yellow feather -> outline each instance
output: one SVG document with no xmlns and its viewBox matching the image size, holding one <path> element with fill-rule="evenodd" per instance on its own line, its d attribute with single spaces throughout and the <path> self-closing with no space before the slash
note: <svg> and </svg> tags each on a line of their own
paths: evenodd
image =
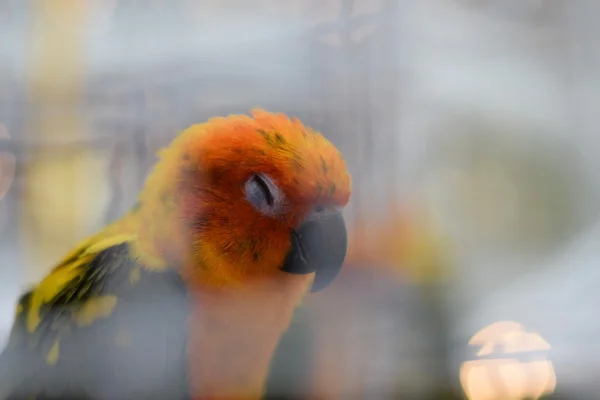
<svg viewBox="0 0 600 400">
<path fill-rule="evenodd" d="M 134 241 L 137 237 L 131 234 L 120 234 L 104 238 L 92 244 L 84 251 L 83 256 L 97 254 L 109 248 L 128 242 Z"/>
<path fill-rule="evenodd" d="M 47 356 L 46 360 L 47 364 L 51 365 L 55 365 L 57 362 L 59 358 L 60 354 L 60 339 L 57 339 L 54 344 L 51 348 Z"/>
<path fill-rule="evenodd" d="M 37 328 L 41 320 L 40 311 L 43 305 L 56 297 L 70 282 L 82 276 L 85 272 L 85 268 L 93 259 L 95 255 L 111 247 L 127 242 L 135 240 L 136 236 L 129 234 L 118 234 L 110 236 L 106 236 L 101 234 L 86 240 L 66 257 L 40 283 L 32 292 L 30 304 L 27 316 L 27 328 L 29 332 L 34 332 Z"/>
<path fill-rule="evenodd" d="M 27 328 L 29 332 L 34 332 L 37 328 L 41 320 L 40 315 L 40 310 L 43 305 L 52 299 L 72 281 L 85 272 L 79 267 L 87 261 L 79 257 L 76 261 L 70 264 L 66 264 L 50 273 L 34 290 L 31 296 L 30 306 L 27 316 Z M 90 262 L 92 258 L 88 256 Z"/>
<path fill-rule="evenodd" d="M 78 325 L 83 327 L 92 325 L 92 323 L 98 319 L 110 316 L 117 303 L 117 297 L 113 295 L 108 295 L 106 296 L 99 296 L 88 300 L 79 312 L 75 315 L 75 319 Z"/>
</svg>

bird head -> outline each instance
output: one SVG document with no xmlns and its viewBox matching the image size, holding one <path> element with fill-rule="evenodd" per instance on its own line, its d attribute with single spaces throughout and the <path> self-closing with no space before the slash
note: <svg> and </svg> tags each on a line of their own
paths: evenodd
<svg viewBox="0 0 600 400">
<path fill-rule="evenodd" d="M 137 212 L 141 215 L 140 236 L 150 254 L 154 248 L 155 265 L 171 261 L 184 266 L 187 275 L 206 284 L 229 286 L 287 274 L 310 275 L 314 273 L 313 290 L 319 290 L 328 285 L 338 273 L 346 255 L 347 240 L 345 225 L 341 211 L 350 199 L 351 179 L 342 156 L 338 149 L 319 133 L 305 126 L 298 120 L 260 110 L 253 110 L 250 116 L 242 115 L 214 118 L 186 129 L 160 155 L 160 160 L 149 177 L 140 199 Z"/>
</svg>

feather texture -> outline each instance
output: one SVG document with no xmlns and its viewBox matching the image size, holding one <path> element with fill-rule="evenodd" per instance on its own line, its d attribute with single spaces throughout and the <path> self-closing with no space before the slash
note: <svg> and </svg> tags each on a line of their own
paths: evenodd
<svg viewBox="0 0 600 400">
<path fill-rule="evenodd" d="M 33 395 L 37 398 L 142 398 L 167 399 L 189 398 L 189 386 L 185 361 L 186 323 L 189 313 L 186 288 L 173 270 L 155 272 L 142 267 L 130 255 L 129 243 L 114 236 L 103 242 L 88 242 L 55 268 L 42 283 L 22 296 L 18 303 L 16 319 L 6 348 L 0 357 L 0 398 L 23 399 Z"/>
</svg>

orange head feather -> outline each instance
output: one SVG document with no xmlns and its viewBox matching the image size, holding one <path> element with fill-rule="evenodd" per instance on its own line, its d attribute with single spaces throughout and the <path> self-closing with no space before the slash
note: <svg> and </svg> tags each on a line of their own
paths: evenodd
<svg viewBox="0 0 600 400">
<path fill-rule="evenodd" d="M 185 272 L 196 281 L 220 287 L 280 273 L 278 269 L 290 247 L 290 230 L 298 225 L 315 207 L 341 208 L 348 202 L 351 189 L 351 180 L 341 153 L 319 133 L 307 128 L 298 120 L 260 110 L 253 110 L 250 116 L 242 115 L 214 118 L 205 123 L 192 126 L 181 133 L 170 146 L 160 152 L 160 160 L 149 177 L 139 203 L 139 255 L 148 265 L 160 267 L 172 263 L 183 266 Z M 244 185 L 256 174 L 267 175 L 281 192 L 281 206 L 273 216 L 259 212 L 245 196 Z"/>
</svg>

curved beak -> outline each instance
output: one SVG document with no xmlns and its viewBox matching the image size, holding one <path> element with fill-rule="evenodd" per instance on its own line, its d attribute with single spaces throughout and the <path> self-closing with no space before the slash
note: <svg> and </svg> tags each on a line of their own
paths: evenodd
<svg viewBox="0 0 600 400">
<path fill-rule="evenodd" d="M 281 269 L 286 272 L 294 274 L 309 274 L 314 272 L 315 276 L 311 292 L 320 291 L 332 283 L 340 271 L 346 256 L 347 246 L 347 233 L 344 220 L 340 212 L 324 213 L 309 219 L 291 232 L 291 241 L 292 245 Z"/>
</svg>

